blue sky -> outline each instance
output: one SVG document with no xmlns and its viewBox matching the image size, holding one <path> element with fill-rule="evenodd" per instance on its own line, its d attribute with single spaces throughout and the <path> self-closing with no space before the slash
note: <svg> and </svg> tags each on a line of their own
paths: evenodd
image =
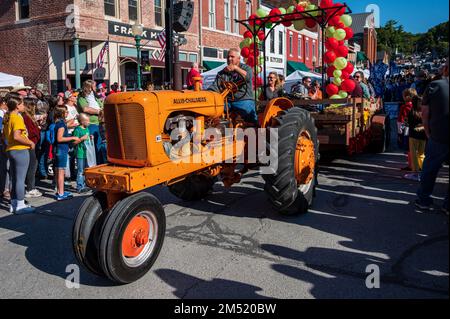
<svg viewBox="0 0 450 319">
<path fill-rule="evenodd" d="M 414 33 L 422 33 L 427 31 L 432 27 L 438 24 L 449 20 L 449 0 L 363 0 L 344 0 L 341 2 L 346 2 L 354 13 L 366 12 L 365 8 L 369 5 L 372 4 L 378 5 L 380 9 L 380 20 L 382 26 L 389 20 L 395 20 L 404 26 L 406 31 Z M 340 2 L 336 0 L 335 2 Z"/>
</svg>

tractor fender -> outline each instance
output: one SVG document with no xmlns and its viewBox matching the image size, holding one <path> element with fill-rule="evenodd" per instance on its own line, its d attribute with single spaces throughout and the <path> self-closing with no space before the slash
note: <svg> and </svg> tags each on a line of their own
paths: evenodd
<svg viewBox="0 0 450 319">
<path fill-rule="evenodd" d="M 276 117 L 277 117 L 279 113 L 286 110 L 294 107 L 294 104 L 289 99 L 285 98 L 275 98 L 270 101 L 267 105 L 262 116 L 261 118 L 260 116 L 260 127 L 263 128 L 270 126 L 271 120 Z"/>
</svg>

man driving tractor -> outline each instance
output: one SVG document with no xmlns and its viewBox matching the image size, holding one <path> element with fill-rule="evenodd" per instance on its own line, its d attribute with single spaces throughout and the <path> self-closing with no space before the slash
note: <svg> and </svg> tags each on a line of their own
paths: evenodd
<svg viewBox="0 0 450 319">
<path fill-rule="evenodd" d="M 228 51 L 227 61 L 228 65 L 223 70 L 218 73 L 214 82 L 207 90 L 218 92 L 221 92 L 220 83 L 222 81 L 230 81 L 237 84 L 237 90 L 234 94 L 234 100 L 229 101 L 229 111 L 234 111 L 240 114 L 246 122 L 257 125 L 257 118 L 254 97 L 254 93 L 252 88 L 253 82 L 253 75 L 251 67 L 240 62 L 240 50 L 233 48 Z"/>
</svg>

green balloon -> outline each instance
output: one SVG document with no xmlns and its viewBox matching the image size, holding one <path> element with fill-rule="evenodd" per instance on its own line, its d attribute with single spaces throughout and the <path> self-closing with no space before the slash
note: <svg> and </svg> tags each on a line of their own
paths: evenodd
<svg viewBox="0 0 450 319">
<path fill-rule="evenodd" d="M 265 28 L 267 29 L 271 29 L 273 25 L 273 23 L 272 22 L 268 22 L 265 24 Z"/>
<path fill-rule="evenodd" d="M 239 45 L 240 49 L 242 49 L 247 46 L 245 42 L 246 41 L 242 41 Z"/>
<path fill-rule="evenodd" d="M 279 9 L 281 13 L 282 15 L 283 13 L 283 15 L 287 13 L 286 9 L 281 7 Z"/>
<path fill-rule="evenodd" d="M 342 71 L 340 70 L 336 70 L 333 72 L 333 76 L 336 78 L 340 78 L 342 75 Z"/>
<path fill-rule="evenodd" d="M 334 77 L 333 83 L 338 86 L 341 86 L 342 82 L 342 79 L 337 77 L 335 79 Z"/>
<path fill-rule="evenodd" d="M 304 29 L 306 27 L 305 20 L 296 20 L 298 21 L 294 21 L 293 23 L 295 30 L 300 31 Z"/>
<path fill-rule="evenodd" d="M 330 99 L 341 99 L 341 96 L 336 94 L 336 95 L 331 96 Z"/>
<path fill-rule="evenodd" d="M 337 70 L 342 70 L 346 68 L 348 63 L 347 59 L 342 57 L 339 57 L 334 61 L 334 65 Z"/>
<path fill-rule="evenodd" d="M 312 4 L 311 4 L 307 6 L 305 11 L 310 11 L 317 10 L 317 9 L 316 5 Z M 313 16 L 317 16 L 318 14 L 318 12 L 316 11 L 309 13 Z"/>
<path fill-rule="evenodd" d="M 351 15 L 345 14 L 341 16 L 340 20 L 346 27 L 350 27 L 352 24 L 352 17 L 350 16 Z"/>
<path fill-rule="evenodd" d="M 337 40 L 340 41 L 344 40 L 346 37 L 346 31 L 343 29 L 337 29 L 335 32 L 333 37 Z"/>
<path fill-rule="evenodd" d="M 343 90 L 339 91 L 339 96 L 344 99 L 345 98 L 349 97 L 348 96 L 348 93 L 345 91 L 341 91 Z"/>
<path fill-rule="evenodd" d="M 335 27 L 331 26 L 327 28 L 326 31 L 326 35 L 329 39 L 330 38 L 334 37 L 334 34 L 336 31 Z"/>
<path fill-rule="evenodd" d="M 264 63 L 264 58 L 265 57 L 261 56 L 259 58 L 259 65 L 263 65 Z"/>
<path fill-rule="evenodd" d="M 264 9 L 263 8 L 259 8 L 256 12 L 257 16 L 263 18 L 267 16 L 268 16 L 268 12 Z"/>
<path fill-rule="evenodd" d="M 287 9 L 287 13 L 289 14 L 293 13 L 296 9 L 295 6 L 291 6 Z"/>
</svg>

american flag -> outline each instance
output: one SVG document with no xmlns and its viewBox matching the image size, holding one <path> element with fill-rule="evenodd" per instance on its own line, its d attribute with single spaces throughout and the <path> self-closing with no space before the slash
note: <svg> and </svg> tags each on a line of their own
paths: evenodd
<svg viewBox="0 0 450 319">
<path fill-rule="evenodd" d="M 104 45 L 101 51 L 100 52 L 95 65 L 97 69 L 102 67 L 103 65 L 107 50 L 108 52 L 109 50 L 109 41 L 107 41 Z"/>
<path fill-rule="evenodd" d="M 164 28 L 157 37 L 157 39 L 162 49 L 161 50 L 160 54 L 158 58 L 159 61 L 163 61 L 165 57 L 166 43 L 166 31 Z"/>
</svg>

